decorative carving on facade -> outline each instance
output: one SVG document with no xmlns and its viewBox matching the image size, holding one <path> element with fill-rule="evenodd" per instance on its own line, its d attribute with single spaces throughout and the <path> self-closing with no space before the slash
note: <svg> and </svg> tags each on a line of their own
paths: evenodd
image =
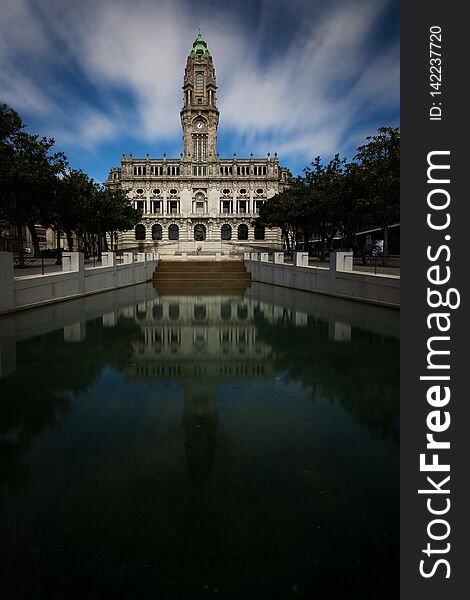
<svg viewBox="0 0 470 600">
<path fill-rule="evenodd" d="M 110 187 L 122 187 L 141 209 L 144 204 L 142 219 L 147 224 L 163 224 L 163 241 L 154 241 L 148 231 L 146 238 L 138 243 L 164 252 L 166 243 L 171 243 L 173 253 L 175 244 L 183 251 L 196 252 L 196 242 L 203 250 L 213 248 L 230 251 L 230 244 L 237 246 L 265 246 L 281 248 L 281 232 L 277 229 L 266 229 L 265 239 L 254 241 L 254 225 L 259 203 L 283 190 L 288 180 L 288 170 L 278 166 L 277 154 L 263 159 L 255 158 L 252 153 L 249 158 L 240 158 L 234 153 L 233 157 L 225 159 L 219 157 L 216 146 L 219 115 L 217 104 L 215 71 L 211 54 L 201 34 L 199 34 L 188 57 L 183 80 L 183 106 L 180 112 L 184 140 L 183 151 L 177 159 L 167 158 L 166 152 L 161 159 L 139 158 L 122 156 L 121 167 L 111 169 L 106 185 Z M 206 227 L 206 238 L 202 241 L 195 241 L 192 214 L 197 211 L 197 222 Z M 123 248 L 135 246 L 136 242 L 134 230 L 119 235 L 119 246 Z M 179 227 L 178 240 L 168 240 L 168 227 L 173 224 Z M 242 224 L 248 228 L 248 239 L 237 239 L 238 226 Z M 221 228 L 223 224 L 231 226 L 231 240 L 222 239 Z M 203 213 L 200 205 L 196 206 L 195 202 L 204 202 Z M 136 194 L 137 189 L 145 190 L 144 194 Z M 255 193 L 257 189 L 263 189 L 263 194 Z M 247 193 L 240 193 L 243 188 Z"/>
</svg>

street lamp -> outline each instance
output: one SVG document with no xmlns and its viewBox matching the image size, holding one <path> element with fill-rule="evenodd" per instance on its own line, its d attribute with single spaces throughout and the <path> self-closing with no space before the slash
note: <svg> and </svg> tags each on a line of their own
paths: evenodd
<svg viewBox="0 0 470 600">
<path fill-rule="evenodd" d="M 101 239 L 100 220 L 100 215 L 98 210 L 97 215 L 98 235 L 98 261 L 102 260 L 101 259 Z"/>
</svg>

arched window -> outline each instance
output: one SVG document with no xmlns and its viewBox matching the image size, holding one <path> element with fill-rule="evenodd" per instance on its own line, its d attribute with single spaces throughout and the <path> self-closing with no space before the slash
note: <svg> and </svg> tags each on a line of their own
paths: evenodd
<svg viewBox="0 0 470 600">
<path fill-rule="evenodd" d="M 264 240 L 265 238 L 265 228 L 264 226 L 260 224 L 256 224 L 254 230 L 254 239 L 257 240 Z"/>
<path fill-rule="evenodd" d="M 231 240 L 232 234 L 231 226 L 228 224 L 223 224 L 221 228 L 221 239 L 224 240 Z"/>
<path fill-rule="evenodd" d="M 196 75 L 196 92 L 202 92 L 204 89 L 204 74 L 201 72 L 197 72 Z"/>
<path fill-rule="evenodd" d="M 206 227 L 202 224 L 196 224 L 194 228 L 194 237 L 195 241 L 204 241 L 206 238 Z"/>
<path fill-rule="evenodd" d="M 168 234 L 169 240 L 178 240 L 179 238 L 179 227 L 175 224 L 173 224 L 169 226 L 168 230 Z"/>
<path fill-rule="evenodd" d="M 206 319 L 207 312 L 206 310 L 206 306 L 203 304 L 196 304 L 194 307 L 194 319 L 198 321 L 202 321 Z"/>
<path fill-rule="evenodd" d="M 161 240 L 162 240 L 162 226 L 159 224 L 154 224 L 152 227 L 152 240 L 156 241 Z"/>
<path fill-rule="evenodd" d="M 197 214 L 204 214 L 205 210 L 204 211 L 205 205 L 205 198 L 204 194 L 200 192 L 196 194 L 195 199 L 195 208 L 194 212 Z"/>
<path fill-rule="evenodd" d="M 246 305 L 244 304 L 239 304 L 237 307 L 237 316 L 240 320 L 244 320 L 247 318 L 248 314 L 248 310 Z"/>
<path fill-rule="evenodd" d="M 144 225 L 142 224 L 138 224 L 135 228 L 135 239 L 140 241 L 145 240 L 146 236 L 146 230 Z"/>
<path fill-rule="evenodd" d="M 230 319 L 231 317 L 231 304 L 229 303 L 225 303 L 221 305 L 221 318 L 225 320 Z"/>
<path fill-rule="evenodd" d="M 152 310 L 153 318 L 156 320 L 161 320 L 163 317 L 163 306 L 160 304 L 156 304 L 158 305 L 154 305 Z"/>
<path fill-rule="evenodd" d="M 248 240 L 248 226 L 245 224 L 240 224 L 238 228 L 238 240 Z"/>
<path fill-rule="evenodd" d="M 170 304 L 169 307 L 169 316 L 170 320 L 176 320 L 179 318 L 180 312 L 179 304 Z"/>
</svg>

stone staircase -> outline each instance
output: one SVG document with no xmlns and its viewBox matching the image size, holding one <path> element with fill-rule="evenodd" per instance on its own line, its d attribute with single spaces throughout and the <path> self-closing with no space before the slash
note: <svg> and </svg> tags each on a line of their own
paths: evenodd
<svg viewBox="0 0 470 600">
<path fill-rule="evenodd" d="M 192 261 L 160 261 L 154 273 L 153 279 L 156 290 L 163 295 L 181 294 L 186 295 L 199 295 L 204 293 L 217 294 L 226 294 L 241 293 L 251 284 L 251 275 L 247 272 L 243 261 L 238 260 L 222 261 L 194 260 Z"/>
</svg>

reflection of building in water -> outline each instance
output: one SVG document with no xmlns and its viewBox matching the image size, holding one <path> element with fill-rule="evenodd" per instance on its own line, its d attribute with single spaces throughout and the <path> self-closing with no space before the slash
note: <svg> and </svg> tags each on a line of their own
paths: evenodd
<svg viewBox="0 0 470 600">
<path fill-rule="evenodd" d="M 174 379 L 183 382 L 185 388 L 183 419 L 188 467 L 195 484 L 203 486 L 210 476 L 215 454 L 215 439 L 217 423 L 217 383 L 223 380 L 273 378 L 275 369 L 273 365 L 271 348 L 258 340 L 255 317 L 262 309 L 257 302 L 248 301 L 241 297 L 192 297 L 170 297 L 158 298 L 136 307 L 135 318 L 143 332 L 143 340 L 134 343 L 134 352 L 126 370 L 126 376 L 130 378 Z"/>
<path fill-rule="evenodd" d="M 243 377 L 248 378 L 272 375 L 270 360 L 271 348 L 258 340 L 257 329 L 254 321 L 256 313 L 260 311 L 259 305 L 239 297 L 166 297 L 136 307 L 135 317 L 143 332 L 143 340 L 134 344 L 134 352 L 132 362 L 126 370 L 127 377 L 174 378 L 189 380 L 198 377 L 221 379 Z"/>
</svg>

